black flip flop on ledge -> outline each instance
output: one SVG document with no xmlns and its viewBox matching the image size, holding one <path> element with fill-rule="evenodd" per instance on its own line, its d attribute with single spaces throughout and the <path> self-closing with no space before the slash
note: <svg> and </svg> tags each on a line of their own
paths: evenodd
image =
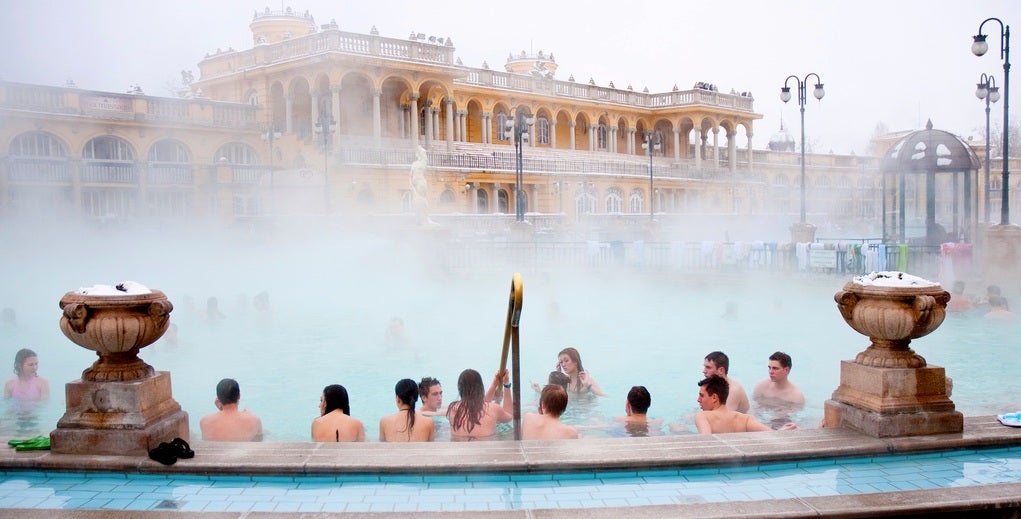
<svg viewBox="0 0 1021 519">
<path fill-rule="evenodd" d="M 181 438 L 176 438 L 169 442 L 162 442 L 148 453 L 150 458 L 164 465 L 172 465 L 179 459 L 191 459 L 196 455 L 188 443 Z"/>
</svg>

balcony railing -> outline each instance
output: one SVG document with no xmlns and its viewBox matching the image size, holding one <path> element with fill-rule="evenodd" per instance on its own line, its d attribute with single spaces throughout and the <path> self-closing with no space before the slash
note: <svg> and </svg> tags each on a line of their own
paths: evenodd
<svg viewBox="0 0 1021 519">
<path fill-rule="evenodd" d="M 84 182 L 97 183 L 138 184 L 138 171 L 135 164 L 97 163 L 84 162 L 82 173 L 82 179 Z"/>
<path fill-rule="evenodd" d="M 72 178 L 69 160 L 53 159 L 30 159 L 16 158 L 9 164 L 8 175 L 9 181 L 22 182 L 63 183 L 70 183 Z"/>
<path fill-rule="evenodd" d="M 193 173 L 192 166 L 188 164 L 158 164 L 150 163 L 148 167 L 148 173 L 147 180 L 150 185 L 189 185 L 193 183 Z"/>
</svg>

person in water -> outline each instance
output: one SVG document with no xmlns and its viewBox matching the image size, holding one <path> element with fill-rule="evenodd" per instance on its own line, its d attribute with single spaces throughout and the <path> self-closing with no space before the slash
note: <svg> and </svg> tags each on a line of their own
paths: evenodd
<svg viewBox="0 0 1021 519">
<path fill-rule="evenodd" d="M 694 420 L 698 433 L 706 435 L 723 433 L 742 432 L 771 431 L 770 427 L 758 421 L 754 416 L 731 410 L 726 405 L 728 399 L 730 388 L 728 381 L 721 376 L 713 374 L 698 383 L 699 387 L 698 401 L 701 411 L 695 414 Z"/>
<path fill-rule="evenodd" d="M 561 422 L 560 417 L 568 405 L 568 392 L 560 385 L 548 384 L 542 390 L 537 413 L 528 413 L 522 418 L 521 429 L 521 440 L 530 440 L 577 439 L 579 435 L 577 429 Z"/>
<path fill-rule="evenodd" d="M 495 373 L 491 391 L 487 393 L 480 374 L 476 370 L 466 369 L 460 375 L 457 383 L 460 400 L 454 402 L 449 405 L 446 415 L 450 424 L 451 440 L 468 440 L 491 439 L 496 433 L 497 424 L 509 422 L 513 419 L 513 405 L 508 370 Z M 503 406 L 492 403 L 488 397 L 502 381 L 503 388 Z"/>
<path fill-rule="evenodd" d="M 15 353 L 14 370 L 15 376 L 6 382 L 4 390 L 4 398 L 25 401 L 39 401 L 48 399 L 50 393 L 48 381 L 44 378 L 38 375 L 39 360 L 37 355 L 32 349 L 24 348 Z"/>
<path fill-rule="evenodd" d="M 580 355 L 577 349 L 572 347 L 566 347 L 558 355 L 557 370 L 561 371 L 569 377 L 568 392 L 577 395 L 581 395 L 590 393 L 599 396 L 606 396 L 594 378 L 584 369 Z"/>
<path fill-rule="evenodd" d="M 718 375 L 728 382 L 729 399 L 725 399 L 725 403 L 729 409 L 742 413 L 747 413 L 750 407 L 750 403 L 747 394 L 742 385 L 728 375 L 729 371 L 729 357 L 724 353 L 720 351 L 713 351 L 704 358 L 703 369 L 703 376 L 707 378 L 713 375 Z"/>
<path fill-rule="evenodd" d="M 395 398 L 398 412 L 380 419 L 379 426 L 379 441 L 384 442 L 410 442 L 433 441 L 435 434 L 435 422 L 415 410 L 416 404 L 419 397 L 419 388 L 417 383 L 410 379 L 401 379 L 395 386 Z"/>
<path fill-rule="evenodd" d="M 623 423 L 625 431 L 630 436 L 650 436 L 650 430 L 656 432 L 662 425 L 662 418 L 650 419 L 647 414 L 651 404 L 651 395 L 645 386 L 637 385 L 630 389 L 626 399 L 625 408 L 625 416 L 617 417 L 617 421 Z"/>
<path fill-rule="evenodd" d="M 312 421 L 311 432 L 313 441 L 320 442 L 361 442 L 366 440 L 365 430 L 361 421 L 350 416 L 350 409 L 348 392 L 342 385 L 335 384 L 324 387 L 319 405 L 321 416 Z"/>
<path fill-rule="evenodd" d="M 240 391 L 238 382 L 230 378 L 224 378 L 216 385 L 216 393 L 217 397 L 214 402 L 218 412 L 204 416 L 200 421 L 200 428 L 203 440 L 212 441 L 261 441 L 263 437 L 262 421 L 259 417 L 245 410 L 239 410 Z"/>
</svg>

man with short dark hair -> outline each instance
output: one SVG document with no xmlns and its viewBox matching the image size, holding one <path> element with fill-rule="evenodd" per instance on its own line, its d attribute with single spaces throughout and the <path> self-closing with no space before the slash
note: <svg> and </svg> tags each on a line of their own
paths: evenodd
<svg viewBox="0 0 1021 519">
<path fill-rule="evenodd" d="M 625 431 L 631 436 L 649 436 L 651 429 L 655 434 L 661 426 L 662 419 L 658 418 L 652 419 L 648 418 L 647 414 L 648 410 L 651 405 L 651 395 L 645 386 L 633 386 L 628 393 L 625 408 L 626 416 L 616 418 L 617 421 L 624 424 Z"/>
<path fill-rule="evenodd" d="M 263 435 L 261 420 L 255 415 L 246 410 L 239 411 L 240 390 L 237 381 L 229 378 L 224 378 L 216 386 L 217 399 L 213 403 L 220 411 L 205 416 L 199 421 L 203 440 L 214 441 L 262 441 Z"/>
<path fill-rule="evenodd" d="M 758 405 L 776 408 L 782 408 L 788 411 L 800 409 L 805 403 L 804 393 L 788 378 L 792 367 L 792 358 L 782 351 L 778 351 L 769 356 L 768 369 L 769 376 L 757 383 L 753 390 L 753 398 Z"/>
<path fill-rule="evenodd" d="M 446 410 L 442 408 L 443 402 L 443 393 L 441 384 L 436 378 L 430 377 L 423 377 L 419 383 L 419 391 L 422 404 L 421 412 L 423 415 L 432 417 L 439 416 L 445 416 Z"/>
<path fill-rule="evenodd" d="M 702 410 L 695 415 L 694 420 L 699 434 L 712 434 L 738 432 L 770 431 L 771 429 L 752 416 L 727 409 L 726 403 L 729 395 L 729 385 L 726 379 L 718 375 L 711 375 L 698 383 L 699 387 L 698 404 Z"/>
<path fill-rule="evenodd" d="M 730 397 L 726 406 L 731 410 L 746 414 L 750 407 L 748 397 L 742 385 L 728 375 L 729 371 L 729 357 L 721 351 L 713 351 L 704 358 L 703 377 L 709 377 L 713 375 L 718 375 L 728 382 Z"/>
</svg>

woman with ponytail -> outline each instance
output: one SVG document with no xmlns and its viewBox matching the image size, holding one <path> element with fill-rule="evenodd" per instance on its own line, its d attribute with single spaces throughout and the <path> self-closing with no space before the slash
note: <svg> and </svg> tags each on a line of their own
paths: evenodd
<svg viewBox="0 0 1021 519">
<path fill-rule="evenodd" d="M 433 441 L 435 434 L 435 423 L 416 410 L 416 405 L 419 395 L 419 388 L 417 383 L 410 379 L 401 379 L 395 386 L 395 401 L 398 409 L 397 413 L 381 418 L 379 424 L 379 441 L 384 442 L 410 442 Z"/>
</svg>

